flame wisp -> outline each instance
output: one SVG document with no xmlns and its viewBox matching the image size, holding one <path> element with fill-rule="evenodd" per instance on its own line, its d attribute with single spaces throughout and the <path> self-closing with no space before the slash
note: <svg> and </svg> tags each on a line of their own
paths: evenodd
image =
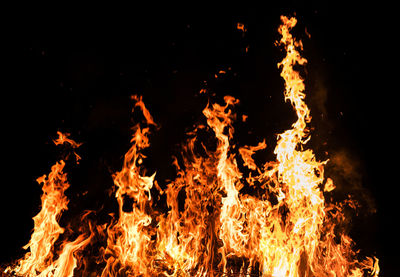
<svg viewBox="0 0 400 277">
<path fill-rule="evenodd" d="M 277 43 L 285 49 L 286 55 L 278 65 L 285 83 L 284 97 L 292 106 L 297 117 L 291 128 L 278 135 L 274 152 L 276 159 L 259 166 L 253 158 L 255 153 L 268 147 L 264 140 L 255 146 L 243 146 L 236 150 L 231 143 L 234 134 L 233 123 L 236 118 L 233 107 L 240 102 L 232 96 L 225 96 L 223 105 L 210 102 L 203 111 L 207 125 L 199 125 L 190 133 L 183 147 L 181 157 L 173 159 L 178 176 L 163 189 L 155 182 L 156 172 L 148 175 L 143 165 L 145 157 L 142 151 L 150 146 L 149 135 L 153 127 L 158 127 L 140 96 L 132 96 L 136 108 L 142 110 L 146 124 L 136 124 L 131 142 L 132 146 L 125 155 L 122 169 L 114 174 L 115 196 L 118 203 L 118 213 L 108 225 L 97 229 L 104 232 L 106 243 L 100 259 L 95 259 L 98 265 L 97 276 L 291 276 L 379 276 L 378 259 L 369 257 L 360 260 L 351 238 L 337 227 L 344 219 L 343 207 L 346 203 L 326 203 L 324 194 L 333 193 L 335 186 L 331 178 L 324 177 L 324 167 L 328 161 L 318 161 L 312 149 L 306 147 L 310 137 L 309 124 L 311 120 L 310 111 L 305 102 L 305 85 L 301 74 L 293 68 L 306 64 L 307 60 L 299 55 L 303 43 L 294 39 L 290 32 L 297 22 L 295 18 L 281 16 L 282 24 L 278 30 L 282 37 Z M 64 194 L 69 185 L 63 172 L 65 163 L 62 159 L 54 165 L 50 174 L 39 178 L 38 182 L 43 184 L 42 209 L 34 219 L 34 229 L 30 242 L 24 247 L 30 251 L 13 267 L 7 267 L 6 272 L 21 276 L 71 276 L 79 268 L 76 254 L 88 245 L 94 235 L 82 233 L 75 240 L 63 243 L 57 255 L 53 255 L 55 243 L 64 229 L 57 224 L 62 212 L 67 209 L 68 200 Z M 168 209 L 166 213 L 155 210 L 151 190 L 154 186 L 165 197 Z M 74 149 L 80 145 L 60 133 L 56 144 L 68 142 Z M 253 187 L 262 192 L 256 196 L 241 192 L 245 186 Z M 212 145 L 199 139 L 201 131 L 212 137 Z M 246 173 L 240 172 L 239 162 L 247 169 Z M 243 24 L 238 29 L 245 30 Z M 81 257 L 88 260 L 92 257 Z"/>
</svg>

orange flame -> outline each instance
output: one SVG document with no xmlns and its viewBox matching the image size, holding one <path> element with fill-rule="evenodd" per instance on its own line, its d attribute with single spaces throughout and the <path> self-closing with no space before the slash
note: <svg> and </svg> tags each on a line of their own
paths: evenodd
<svg viewBox="0 0 400 277">
<path fill-rule="evenodd" d="M 71 135 L 68 133 L 63 133 L 59 131 L 57 131 L 57 133 L 59 137 L 53 141 L 55 144 L 56 145 L 68 144 L 74 149 L 79 147 L 83 144 L 82 143 L 78 143 L 73 140 L 68 138 Z M 81 158 L 74 150 L 73 153 L 75 156 L 76 162 L 79 163 L 79 162 L 81 159 Z"/>
<path fill-rule="evenodd" d="M 63 233 L 64 229 L 58 225 L 58 221 L 63 211 L 67 209 L 68 200 L 64 194 L 65 191 L 69 186 L 66 179 L 66 174 L 62 171 L 66 163 L 62 160 L 51 167 L 51 173 L 47 176 L 45 175 L 37 179 L 39 184 L 43 184 L 42 188 L 43 194 L 41 198 L 42 204 L 41 211 L 33 218 L 34 222 L 34 229 L 29 243 L 23 247 L 26 249 L 30 248 L 30 251 L 14 270 L 17 274 L 21 275 L 36 276 L 36 272 L 42 272 L 51 264 L 53 257 L 52 248 L 59 235 Z"/>
<path fill-rule="evenodd" d="M 174 158 L 173 164 L 177 171 L 177 177 L 163 189 L 155 181 L 155 173 L 149 176 L 145 172 L 143 151 L 150 146 L 149 137 L 151 127 L 158 127 L 141 97 L 133 95 L 134 108 L 140 108 L 145 120 L 144 127 L 140 124 L 135 125 L 131 148 L 125 153 L 122 169 L 114 174 L 115 195 L 118 205 L 118 214 L 109 225 L 96 226 L 99 233 L 107 229 L 107 245 L 102 254 L 101 276 L 248 276 L 252 275 L 270 277 L 328 276 L 343 277 L 378 276 L 380 270 L 377 257 L 367 257 L 359 262 L 352 239 L 337 227 L 345 220 L 343 209 L 346 205 L 355 206 L 351 199 L 337 204 L 325 202 L 324 193 L 331 193 L 335 188 L 333 180 L 324 176 L 324 168 L 328 161 L 318 161 L 312 149 L 306 146 L 311 137 L 309 126 L 311 120 L 310 111 L 305 102 L 305 84 L 300 72 L 293 68 L 307 64 L 307 59 L 301 57 L 302 43 L 294 39 L 290 31 L 297 24 L 297 19 L 281 16 L 282 24 L 278 30 L 282 37 L 278 43 L 284 48 L 286 55 L 278 65 L 285 83 L 284 99 L 290 102 L 297 117 L 291 128 L 278 135 L 274 152 L 276 159 L 259 166 L 253 157 L 255 153 L 268 147 L 264 140 L 255 146 L 244 146 L 237 148 L 231 144 L 234 133 L 233 123 L 236 119 L 234 108 L 240 101 L 231 96 L 224 96 L 224 104 L 208 103 L 203 112 L 207 125 L 197 125 L 183 146 L 182 157 Z M 43 184 L 42 209 L 34 219 L 34 230 L 30 242 L 24 247 L 31 249 L 15 268 L 7 268 L 6 272 L 29 276 L 72 276 L 78 265 L 77 253 L 93 239 L 93 231 L 89 236 L 81 234 L 73 241 L 63 242 L 57 260 L 53 256 L 55 242 L 65 230 L 57 223 L 63 211 L 67 209 L 68 200 L 64 194 L 69 185 L 63 172 L 65 162 L 61 160 L 54 165 L 50 174 L 39 178 L 38 182 Z M 152 206 L 153 200 L 151 191 L 153 187 L 165 195 L 168 209 L 166 213 L 158 211 Z M 69 143 L 73 149 L 80 146 L 59 131 L 59 138 L 55 140 L 55 144 Z M 246 194 L 241 190 L 247 185 L 258 190 L 258 196 Z M 248 173 L 241 172 L 238 164 L 237 151 Z M 200 133 L 206 133 L 209 140 L 200 140 Z M 237 29 L 247 31 L 242 23 L 238 23 Z"/>
<path fill-rule="evenodd" d="M 126 153 L 122 170 L 118 172 L 114 175 L 114 183 L 117 187 L 116 196 L 119 206 L 119 217 L 117 222 L 108 228 L 108 238 L 107 247 L 105 254 L 109 256 L 106 260 L 106 266 L 103 271 L 102 276 L 115 276 L 117 273 L 114 268 L 118 266 L 122 267 L 122 270 L 126 270 L 125 274 L 145 274 L 149 275 L 147 268 L 150 261 L 150 247 L 151 234 L 147 229 L 153 220 L 146 210 L 149 206 L 151 198 L 150 190 L 153 184 L 155 173 L 151 176 L 142 176 L 140 172 L 140 165 L 145 157 L 140 151 L 150 146 L 148 139 L 149 128 L 141 128 L 136 124 L 136 131 L 133 136 L 131 141 L 133 144 L 129 151 Z M 144 104 L 141 97 L 134 96 L 131 98 L 137 101 L 134 107 L 140 107 L 146 120 L 147 124 L 156 125 Z M 133 202 L 131 207 L 132 211 L 125 211 L 123 208 L 126 197 L 132 198 Z"/>
<path fill-rule="evenodd" d="M 65 163 L 62 159 L 51 167 L 51 171 L 48 176 L 44 175 L 36 180 L 42 187 L 43 194 L 41 197 L 42 206 L 40 212 L 33 218 L 34 222 L 34 229 L 30 240 L 28 244 L 24 246 L 24 249 L 29 249 L 24 258 L 20 260 L 18 265 L 13 268 L 9 266 L 4 272 L 13 272 L 20 276 L 72 276 L 74 268 L 76 267 L 76 260 L 73 254 L 79 249 L 85 246 L 91 237 L 85 239 L 84 235 L 80 235 L 75 241 L 66 243 L 57 260 L 53 262 L 54 254 L 54 245 L 58 238 L 65 230 L 58 223 L 63 211 L 67 210 L 68 200 L 64 193 L 68 188 L 67 175 L 63 171 Z M 57 145 L 67 142 L 74 148 L 79 147 L 79 144 L 72 140 L 67 138 L 69 135 L 58 132 L 59 138 L 53 142 Z"/>
<path fill-rule="evenodd" d="M 242 23 L 238 22 L 236 28 L 237 26 L 237 29 L 243 32 L 245 32 L 248 30 L 244 27 L 246 26 Z"/>
</svg>

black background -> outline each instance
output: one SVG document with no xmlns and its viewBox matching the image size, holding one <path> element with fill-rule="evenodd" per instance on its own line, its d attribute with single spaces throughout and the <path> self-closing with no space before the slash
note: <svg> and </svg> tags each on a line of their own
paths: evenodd
<svg viewBox="0 0 400 277">
<path fill-rule="evenodd" d="M 208 98 L 198 93 L 202 87 L 217 95 L 212 99 L 220 102 L 223 95 L 230 94 L 242 101 L 236 112 L 249 116 L 247 124 L 238 124 L 236 139 L 240 145 L 255 144 L 265 137 L 272 152 L 276 134 L 288 128 L 294 117 L 289 104 L 283 102 L 283 84 L 276 65 L 284 55 L 274 43 L 278 38 L 279 15 L 296 15 L 299 22 L 293 34 L 304 42 L 303 54 L 308 60 L 305 73 L 308 101 L 313 118 L 312 144 L 320 160 L 345 154 L 345 161 L 338 159 L 331 172 L 357 171 L 349 176 L 339 176 L 338 193 L 353 192 L 362 204 L 358 218 L 353 220 L 352 236 L 363 253 L 377 256 L 381 261 L 382 276 L 396 276 L 399 244 L 397 227 L 398 213 L 397 140 L 398 132 L 396 98 L 397 90 L 396 64 L 397 30 L 391 6 L 371 4 L 329 2 L 314 6 L 305 1 L 292 1 L 282 7 L 239 5 L 220 6 L 138 5 L 114 7 L 47 6 L 16 8 L 6 22 L 7 36 L 3 35 L 4 44 L 11 47 L 5 54 L 10 62 L 2 65 L 6 72 L 2 90 L 2 123 L 3 155 L 1 200 L 2 222 L 1 262 L 8 262 L 22 256 L 21 246 L 28 242 L 33 224 L 31 218 L 39 211 L 41 190 L 34 179 L 49 172 L 51 165 L 64 154 L 52 144 L 58 130 L 71 133 L 71 138 L 84 143 L 78 152 L 82 157 L 81 165 L 67 167 L 71 188 L 66 192 L 70 200 L 69 210 L 62 219 L 62 225 L 85 209 L 115 209 L 115 201 L 107 194 L 112 185 L 111 174 L 120 168 L 123 156 L 128 149 L 133 123 L 131 94 L 143 95 L 145 103 L 161 127 L 152 137 L 152 146 L 147 153 L 149 174 L 157 170 L 157 179 L 163 187 L 166 179 L 172 179 L 171 155 L 176 155 L 187 131 L 197 122 L 202 122 L 201 112 Z M 244 23 L 247 29 L 245 35 L 235 27 L 238 22 Z M 213 77 L 220 69 L 228 72 L 217 79 Z M 353 181 L 358 184 L 344 188 Z"/>
</svg>

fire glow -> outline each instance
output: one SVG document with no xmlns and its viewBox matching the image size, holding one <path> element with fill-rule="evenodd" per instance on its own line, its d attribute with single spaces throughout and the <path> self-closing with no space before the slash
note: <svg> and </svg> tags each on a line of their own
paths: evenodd
<svg viewBox="0 0 400 277">
<path fill-rule="evenodd" d="M 34 229 L 29 243 L 24 247 L 27 251 L 24 257 L 5 269 L 4 273 L 17 276 L 218 276 L 379 276 L 378 258 L 374 257 L 360 258 L 351 238 L 337 227 L 344 219 L 343 207 L 352 204 L 351 200 L 344 203 L 327 203 L 324 196 L 334 193 L 335 186 L 333 180 L 324 176 L 324 168 L 328 161 L 318 161 L 312 149 L 305 146 L 310 139 L 309 124 L 311 120 L 310 111 L 305 102 L 305 87 L 303 78 L 293 67 L 305 65 L 307 60 L 299 54 L 303 43 L 294 39 L 290 32 L 297 22 L 295 18 L 281 16 L 282 24 L 278 30 L 282 38 L 276 43 L 284 48 L 286 55 L 278 65 L 285 83 L 284 100 L 291 103 L 297 118 L 289 129 L 278 135 L 274 152 L 276 159 L 258 166 L 252 155 L 268 146 L 263 140 L 254 146 L 244 146 L 237 149 L 231 142 L 234 135 L 233 123 L 237 117 L 233 109 L 240 101 L 231 96 L 224 96 L 224 104 L 210 103 L 203 110 L 207 125 L 199 125 L 190 133 L 182 148 L 181 159 L 175 158 L 173 163 L 177 172 L 176 178 L 163 189 L 157 184 L 155 172 L 148 174 L 142 163 L 146 157 L 142 151 L 150 146 L 149 134 L 159 127 L 140 96 L 133 96 L 134 109 L 142 111 L 144 122 L 135 125 L 130 148 L 124 158 L 122 169 L 113 174 L 114 196 L 118 204 L 118 212 L 108 224 L 98 225 L 89 219 L 92 212 L 85 212 L 80 219 L 81 225 L 73 240 L 61 236 L 66 229 L 58 224 L 63 212 L 68 209 L 68 200 L 64 193 L 69 187 L 67 175 L 63 170 L 66 162 L 62 159 L 52 166 L 50 173 L 36 180 L 42 185 L 41 210 L 34 218 Z M 163 213 L 155 209 L 151 188 L 156 188 L 161 195 L 165 195 L 168 212 Z M 68 144 L 72 149 L 77 164 L 81 157 L 74 151 L 81 145 L 60 132 L 55 144 Z M 207 132 L 216 142 L 216 147 L 208 147 L 199 140 L 198 132 Z M 246 186 L 262 191 L 261 195 L 254 196 L 240 192 Z M 178 200 L 182 192 L 185 196 L 183 210 Z M 247 170 L 245 174 L 239 170 L 239 163 Z M 245 26 L 238 24 L 237 28 L 245 32 Z M 96 251 L 86 250 L 97 247 Z"/>
</svg>

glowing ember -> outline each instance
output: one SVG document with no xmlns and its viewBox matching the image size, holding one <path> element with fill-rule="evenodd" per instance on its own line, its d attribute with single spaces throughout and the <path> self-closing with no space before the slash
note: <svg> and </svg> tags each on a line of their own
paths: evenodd
<svg viewBox="0 0 400 277">
<path fill-rule="evenodd" d="M 308 61 L 299 54 L 303 43 L 294 39 L 290 32 L 297 23 L 296 19 L 281 16 L 282 24 L 278 30 L 282 37 L 277 44 L 285 49 L 286 55 L 278 65 L 285 83 L 284 99 L 291 103 L 297 118 L 291 128 L 278 135 L 274 153 L 277 159 L 259 166 L 253 157 L 255 153 L 267 147 L 264 139 L 255 146 L 244 146 L 237 149 L 231 142 L 234 135 L 233 122 L 237 119 L 233 107 L 240 101 L 230 96 L 224 96 L 224 104 L 209 103 L 203 111 L 207 125 L 198 125 L 188 136 L 180 157 L 173 159 L 178 175 L 164 190 L 155 182 L 156 173 L 147 174 L 144 165 L 145 156 L 142 151 L 150 146 L 149 133 L 158 127 L 140 96 L 131 96 L 135 102 L 134 109 L 140 109 L 145 119 L 145 124 L 135 124 L 131 147 L 125 155 L 122 169 L 113 175 L 118 211 L 111 223 L 93 228 L 90 223 L 90 234 L 81 233 L 72 241 L 64 241 L 56 253 L 54 244 L 65 230 L 57 224 L 62 212 L 67 209 L 68 200 L 64 194 L 69 185 L 63 170 L 65 163 L 62 159 L 54 165 L 50 174 L 39 178 L 38 182 L 43 184 L 42 209 L 34 219 L 34 229 L 30 242 L 24 247 L 30 251 L 13 267 L 8 267 L 5 272 L 21 276 L 72 276 L 79 271 L 78 253 L 92 241 L 96 232 L 106 239 L 100 257 L 81 257 L 84 263 L 96 262 L 97 266 L 93 275 L 100 276 L 294 276 L 379 276 L 378 258 L 372 257 L 360 259 L 351 238 L 337 227 L 344 221 L 343 207 L 355 205 L 350 200 L 337 204 L 325 202 L 324 194 L 332 193 L 335 188 L 333 180 L 324 176 L 324 167 L 328 161 L 318 161 L 312 149 L 305 147 L 310 138 L 309 124 L 311 120 L 310 111 L 305 102 L 305 87 L 303 79 L 294 67 L 303 65 Z M 154 208 L 152 193 L 153 188 L 165 195 L 168 212 L 163 214 Z M 68 143 L 73 149 L 80 146 L 60 132 L 55 144 Z M 257 197 L 240 192 L 246 185 L 261 191 Z M 206 133 L 211 141 L 201 141 L 199 133 Z M 247 28 L 239 22 L 236 27 L 244 33 Z M 247 173 L 239 171 L 239 162 L 245 167 Z M 74 152 L 77 162 L 81 158 Z M 218 74 L 227 73 L 221 69 Z"/>
</svg>

